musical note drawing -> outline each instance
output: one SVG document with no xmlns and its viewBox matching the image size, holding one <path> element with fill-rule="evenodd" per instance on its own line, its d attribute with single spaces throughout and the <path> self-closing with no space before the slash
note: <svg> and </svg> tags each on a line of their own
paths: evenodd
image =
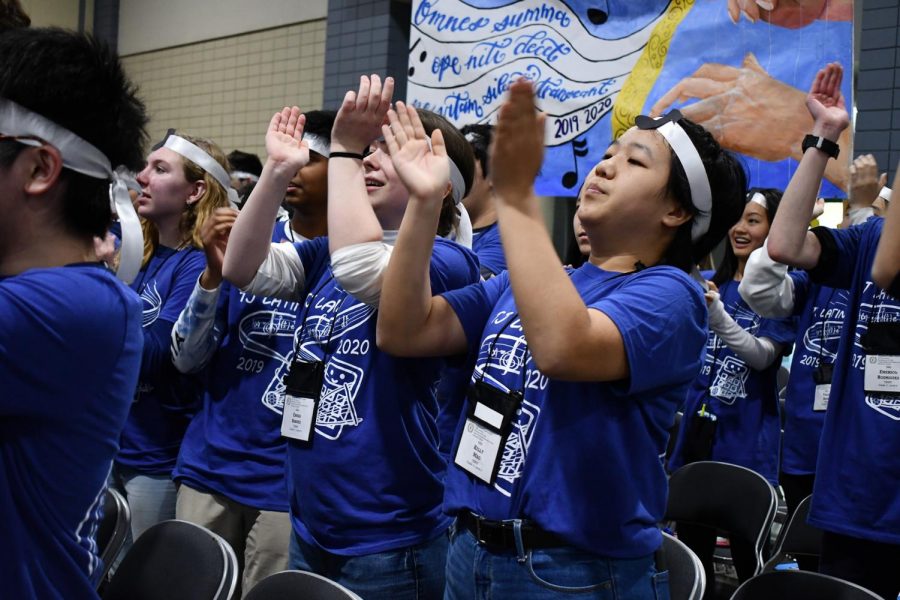
<svg viewBox="0 0 900 600">
<path fill-rule="evenodd" d="M 607 22 L 609 16 L 608 5 L 606 9 L 595 7 L 588 8 L 587 15 L 590 22 L 595 25 L 601 25 Z"/>
<path fill-rule="evenodd" d="M 578 157 L 582 158 L 588 155 L 589 151 L 588 141 L 585 139 L 574 139 L 571 144 L 573 153 L 574 171 L 567 171 L 562 177 L 561 182 L 564 187 L 568 189 L 575 187 L 579 180 L 578 167 Z"/>
<path fill-rule="evenodd" d="M 421 38 L 418 38 L 409 49 L 409 54 L 411 55 L 421 40 Z M 423 50 L 419 56 L 419 62 L 425 62 L 427 56 L 427 52 Z M 413 76 L 415 72 L 415 67 L 410 67 L 408 71 L 409 76 Z"/>
</svg>

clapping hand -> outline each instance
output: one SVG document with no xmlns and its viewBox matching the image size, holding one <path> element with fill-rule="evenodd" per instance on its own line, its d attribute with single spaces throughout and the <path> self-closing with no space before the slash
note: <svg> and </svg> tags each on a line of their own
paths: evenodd
<svg viewBox="0 0 900 600">
<path fill-rule="evenodd" d="M 396 102 L 396 110 L 389 110 L 387 114 L 390 125 L 383 125 L 381 129 L 396 172 L 413 198 L 442 200 L 450 190 L 449 175 L 449 161 L 442 132 L 436 127 L 432 133 L 429 146 L 429 138 L 415 109 L 401 102 Z"/>
<path fill-rule="evenodd" d="M 838 63 L 830 63 L 819 70 L 807 96 L 806 104 L 810 114 L 814 120 L 813 133 L 835 142 L 841 133 L 849 124 L 849 117 L 840 88 L 843 75 L 843 67 Z"/>
<path fill-rule="evenodd" d="M 303 130 L 305 123 L 305 117 L 295 105 L 294 107 L 286 107 L 281 111 L 273 115 L 266 134 L 265 143 L 269 162 L 274 164 L 277 170 L 292 175 L 309 162 L 309 148 L 307 142 L 302 140 Z"/>
<path fill-rule="evenodd" d="M 200 234 L 207 263 L 205 269 L 201 275 L 200 284 L 206 289 L 214 289 L 222 282 L 222 269 L 228 238 L 239 212 L 231 208 L 217 208 L 210 217 L 205 220 L 200 230 Z"/>
<path fill-rule="evenodd" d="M 497 200 L 509 204 L 524 201 L 532 195 L 533 184 L 542 164 L 544 147 L 545 114 L 536 111 L 534 101 L 534 91 L 531 82 L 520 78 L 510 86 L 507 100 L 500 108 L 490 152 L 490 169 L 492 186 Z"/>
<path fill-rule="evenodd" d="M 394 85 L 393 77 L 386 78 L 383 85 L 378 75 L 374 74 L 370 76 L 361 76 L 358 92 L 348 91 L 345 96 L 336 116 L 331 137 L 332 150 L 358 153 L 365 152 L 371 143 L 381 135 L 381 129 L 391 102 Z"/>
</svg>

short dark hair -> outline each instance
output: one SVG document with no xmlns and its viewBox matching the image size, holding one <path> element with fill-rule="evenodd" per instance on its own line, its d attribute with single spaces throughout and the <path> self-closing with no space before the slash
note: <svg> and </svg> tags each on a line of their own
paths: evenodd
<svg viewBox="0 0 900 600">
<path fill-rule="evenodd" d="M 147 138 L 145 127 L 147 119 L 144 103 L 136 96 L 136 88 L 127 77 L 116 55 L 103 43 L 89 35 L 53 28 L 20 28 L 5 30 L 0 37 L 0 96 L 43 116 L 84 139 L 99 149 L 110 161 L 113 168 L 123 165 L 134 172 L 143 165 L 143 145 Z M 103 236 L 110 224 L 109 182 L 63 169 L 60 181 L 66 187 L 62 209 L 64 223 L 71 232 L 78 235 Z M 0 154 L 0 165 L 8 166 L 25 146 L 16 144 Z"/>
<path fill-rule="evenodd" d="M 9 29 L 27 27 L 31 25 L 31 20 L 20 4 L 19 0 L 0 0 L 0 32 Z"/>
<path fill-rule="evenodd" d="M 332 130 L 336 116 L 336 111 L 332 110 L 314 110 L 305 113 L 306 121 L 304 128 L 304 132 L 316 135 L 324 139 L 330 143 Z"/>
<path fill-rule="evenodd" d="M 493 125 L 487 124 L 469 124 L 462 127 L 461 132 L 469 142 L 472 148 L 476 160 L 481 164 L 483 177 L 488 178 L 489 156 L 489 148 L 492 140 L 493 132 Z"/>
<path fill-rule="evenodd" d="M 262 169 L 262 164 L 259 157 L 255 154 L 242 151 L 236 149 L 227 155 L 227 160 L 233 170 L 242 171 L 256 175 L 257 177 L 261 175 Z"/>
<path fill-rule="evenodd" d="M 680 226 L 664 257 L 663 262 L 689 272 L 722 240 L 732 225 L 740 219 L 743 210 L 747 179 L 745 169 L 736 156 L 724 150 L 707 130 L 686 118 L 677 121 L 693 143 L 704 165 L 709 182 L 712 198 L 711 216 L 707 232 L 696 241 L 691 240 L 692 219 Z M 681 205 L 696 216 L 697 210 L 692 201 L 690 187 L 685 171 L 678 157 L 672 152 L 668 190 Z"/>
</svg>

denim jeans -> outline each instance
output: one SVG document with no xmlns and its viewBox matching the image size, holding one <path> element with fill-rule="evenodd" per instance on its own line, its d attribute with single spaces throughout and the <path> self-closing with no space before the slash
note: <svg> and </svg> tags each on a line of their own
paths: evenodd
<svg viewBox="0 0 900 600">
<path fill-rule="evenodd" d="M 289 552 L 289 568 L 310 571 L 326 577 L 348 588 L 366 600 L 438 600 L 443 597 L 448 538 L 445 532 L 431 541 L 405 548 L 360 556 L 342 556 L 331 553 L 306 543 L 293 531 Z"/>
<path fill-rule="evenodd" d="M 486 600 L 492 598 L 513 598 L 520 600 L 559 598 L 579 598 L 605 600 L 669 600 L 668 571 L 657 572 L 653 555 L 636 559 L 607 559 L 570 547 L 501 552 L 489 550 L 478 543 L 469 531 L 461 529 L 452 533 L 447 562 L 447 577 L 445 600 Z"/>
<path fill-rule="evenodd" d="M 146 529 L 159 522 L 175 518 L 176 492 L 176 485 L 170 477 L 145 474 L 130 468 L 115 464 L 110 477 L 110 484 L 125 496 L 131 512 L 131 526 L 122 549 L 114 561 L 110 573 L 114 572 L 125 553 L 130 549 L 134 542 Z"/>
</svg>

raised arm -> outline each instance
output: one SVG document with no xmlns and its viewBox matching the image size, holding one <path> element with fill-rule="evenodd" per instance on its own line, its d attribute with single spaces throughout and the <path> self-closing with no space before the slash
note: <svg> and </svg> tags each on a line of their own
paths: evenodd
<svg viewBox="0 0 900 600">
<path fill-rule="evenodd" d="M 809 216 L 812 212 L 829 155 L 816 148 L 810 148 L 805 151 L 798 167 L 785 192 L 768 236 L 768 252 L 774 261 L 801 268 L 812 269 L 817 265 L 821 251 L 821 245 L 815 235 L 807 230 Z M 843 71 L 838 63 L 830 63 L 818 72 L 807 97 L 807 106 L 814 120 L 812 134 L 836 142 L 849 123 L 849 118 L 840 89 Z"/>
<path fill-rule="evenodd" d="M 382 350 L 401 356 L 427 356 L 457 354 L 465 350 L 466 340 L 462 326 L 455 312 L 443 298 L 432 296 L 429 271 L 431 254 L 443 199 L 449 187 L 449 163 L 442 133 L 436 128 L 432 134 L 430 151 L 425 131 L 414 108 L 398 102 L 396 111 L 388 111 L 390 126 L 383 126 L 383 133 L 394 167 L 410 194 L 395 246 L 383 279 L 377 326 L 377 344 Z"/>
<path fill-rule="evenodd" d="M 614 322 L 600 311 L 588 309 L 560 263 L 544 223 L 533 188 L 533 183 L 541 165 L 543 153 L 544 116 L 535 112 L 533 88 L 529 82 L 519 80 L 510 87 L 508 101 L 500 108 L 491 155 L 491 170 L 502 242 L 507 260 L 509 277 L 530 351 L 538 368 L 549 377 L 572 380 L 612 381 L 628 377 L 629 369 L 624 342 Z"/>
<path fill-rule="evenodd" d="M 332 253 L 339 249 L 355 244 L 383 240 L 382 228 L 369 201 L 366 188 L 365 171 L 361 157 L 381 134 L 381 128 L 390 105 L 393 89 L 393 79 L 388 77 L 383 84 L 377 75 L 360 77 L 359 92 L 348 91 L 336 116 L 331 137 L 331 150 L 333 159 L 328 162 L 328 215 L 329 249 Z M 337 153 L 349 153 L 357 157 L 341 156 Z"/>
<path fill-rule="evenodd" d="M 872 277 L 875 283 L 883 289 L 890 290 L 892 294 L 898 292 L 891 287 L 900 272 L 900 205 L 900 197 L 890 203 L 872 268 Z M 893 184 L 892 191 L 897 190 L 896 194 L 900 196 L 900 164 L 898 167 Z"/>
<path fill-rule="evenodd" d="M 272 117 L 266 135 L 267 159 L 259 180 L 239 215 L 230 234 L 228 247 L 224 256 L 223 277 L 239 287 L 244 287 L 250 283 L 268 254 L 272 228 L 289 182 L 299 169 L 309 161 L 308 143 L 301 140 L 305 118 L 296 107 L 286 108 Z"/>
</svg>

